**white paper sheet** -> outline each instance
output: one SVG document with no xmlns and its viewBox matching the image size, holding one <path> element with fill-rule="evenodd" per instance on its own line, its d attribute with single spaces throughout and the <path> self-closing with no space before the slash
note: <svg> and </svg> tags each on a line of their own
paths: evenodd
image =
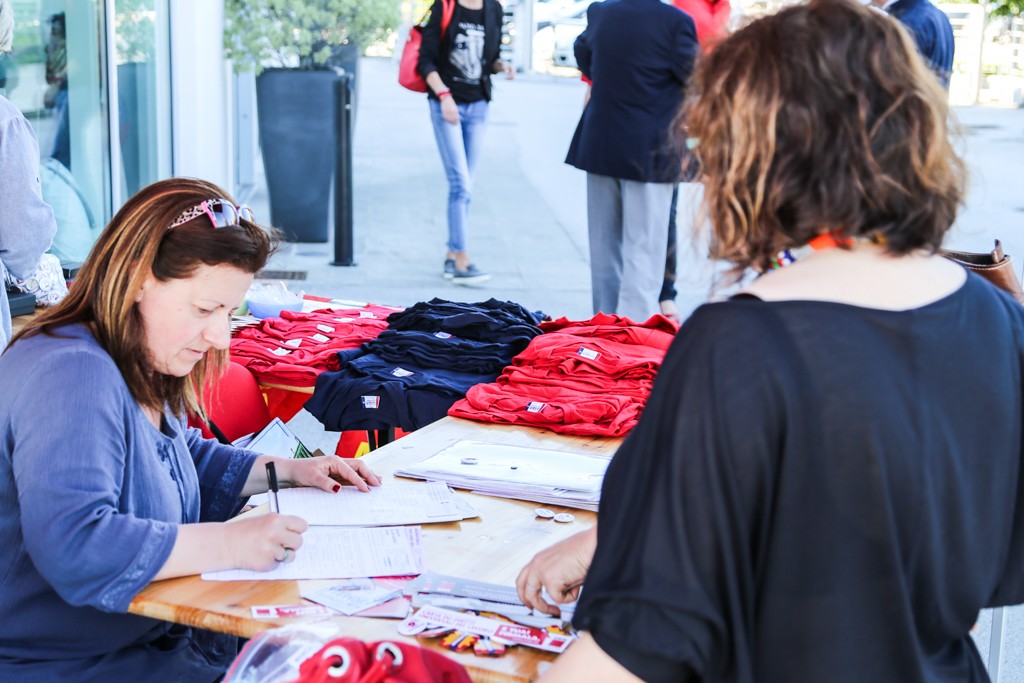
<svg viewBox="0 0 1024 683">
<path fill-rule="evenodd" d="M 310 488 L 287 489 L 279 492 L 279 503 L 281 512 L 301 517 L 311 525 L 348 526 L 388 526 L 456 521 L 478 516 L 470 506 L 470 513 L 456 501 L 456 495 L 442 482 L 411 483 L 407 482 L 390 482 L 383 486 L 371 488 L 368 493 L 346 486 L 336 494 Z"/>
<path fill-rule="evenodd" d="M 462 440 L 455 443 L 425 460 L 397 471 L 397 475 L 445 481 L 452 486 L 486 494 L 594 510 L 599 503 L 601 484 L 610 459 L 585 453 L 544 449 Z"/>
<path fill-rule="evenodd" d="M 202 574 L 202 579 L 216 581 L 247 580 L 282 580 L 358 578 L 418 574 L 424 572 L 425 566 L 422 550 L 420 526 L 348 529 L 336 527 L 310 527 L 303 535 L 303 545 L 296 553 L 294 561 L 279 564 L 277 568 L 267 572 L 258 572 L 246 570 L 230 570 Z"/>
</svg>

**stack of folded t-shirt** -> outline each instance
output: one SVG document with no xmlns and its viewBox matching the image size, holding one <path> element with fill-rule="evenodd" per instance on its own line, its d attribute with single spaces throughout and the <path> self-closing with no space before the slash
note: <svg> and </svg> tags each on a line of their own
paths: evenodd
<svg viewBox="0 0 1024 683">
<path fill-rule="evenodd" d="M 496 382 L 474 386 L 449 411 L 449 415 L 489 422 L 541 426 L 557 432 L 581 435 L 622 436 L 635 425 L 650 393 L 655 376 L 678 328 L 675 323 L 658 314 L 641 324 L 617 315 L 598 314 L 586 321 L 570 321 L 564 318 L 540 324 L 545 333 L 534 339 L 522 353 L 515 357 Z"/>
<path fill-rule="evenodd" d="M 474 385 L 493 381 L 505 366 L 542 331 L 537 325 L 543 314 L 529 312 L 518 304 L 493 300 L 469 304 L 436 299 L 418 304 L 388 317 L 389 328 L 359 349 L 337 353 L 340 369 L 322 374 L 317 380 L 313 396 L 304 407 L 331 431 L 396 427 L 410 432 L 443 417 L 454 402 L 463 396 Z"/>
<path fill-rule="evenodd" d="M 310 312 L 282 311 L 280 317 L 263 319 L 257 326 L 240 329 L 232 340 L 230 350 L 232 360 L 247 367 L 261 382 L 294 386 L 312 386 L 318 375 L 327 370 L 339 368 L 338 351 L 357 348 L 366 341 L 373 339 L 387 327 L 386 317 L 395 312 L 395 308 L 370 305 L 355 309 L 323 309 Z"/>
</svg>

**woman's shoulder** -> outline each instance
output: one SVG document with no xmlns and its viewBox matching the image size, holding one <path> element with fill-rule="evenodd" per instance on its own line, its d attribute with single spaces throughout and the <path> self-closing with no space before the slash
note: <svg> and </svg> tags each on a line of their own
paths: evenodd
<svg viewBox="0 0 1024 683">
<path fill-rule="evenodd" d="M 83 373 L 93 375 L 120 375 L 114 360 L 97 341 L 88 327 L 82 324 L 69 324 L 22 338 L 10 346 L 0 357 L 0 374 L 15 376 L 22 375 L 27 376 L 41 372 L 50 372 L 57 369 L 65 380 L 70 384 L 76 376 Z"/>
</svg>

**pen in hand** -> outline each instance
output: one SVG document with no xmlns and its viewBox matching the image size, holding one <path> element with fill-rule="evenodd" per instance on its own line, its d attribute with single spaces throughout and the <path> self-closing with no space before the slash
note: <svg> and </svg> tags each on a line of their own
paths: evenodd
<svg viewBox="0 0 1024 683">
<path fill-rule="evenodd" d="M 278 491 L 279 489 L 275 465 L 272 461 L 266 464 L 266 469 L 268 484 L 269 502 L 271 512 L 278 513 L 280 512 L 278 497 Z"/>
</svg>

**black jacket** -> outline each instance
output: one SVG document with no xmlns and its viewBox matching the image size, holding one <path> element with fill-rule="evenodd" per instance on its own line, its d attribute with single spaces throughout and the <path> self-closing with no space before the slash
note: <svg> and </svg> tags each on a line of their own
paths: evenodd
<svg viewBox="0 0 1024 683">
<path fill-rule="evenodd" d="M 457 0 L 448 30 L 441 36 L 441 22 L 443 11 L 443 0 L 435 0 L 431 8 L 429 20 L 422 30 L 422 41 L 417 69 L 425 79 L 431 72 L 438 71 L 438 64 L 449 60 L 454 32 L 452 28 L 458 21 L 463 8 Z M 503 16 L 503 9 L 498 0 L 484 0 L 484 17 L 485 31 L 483 55 L 484 72 L 482 78 L 483 95 L 486 100 L 490 101 L 492 87 L 490 78 L 495 62 L 499 59 Z M 434 95 L 428 87 L 428 96 L 434 100 Z"/>
<path fill-rule="evenodd" d="M 694 22 L 687 14 L 658 0 L 608 0 L 592 4 L 588 10 L 588 26 L 575 42 L 575 53 L 580 70 L 592 81 L 591 98 L 582 115 L 565 161 L 584 171 L 609 177 L 644 182 L 675 182 L 681 179 L 681 151 L 672 140 L 669 128 L 683 101 L 684 92 L 699 51 Z"/>
</svg>

